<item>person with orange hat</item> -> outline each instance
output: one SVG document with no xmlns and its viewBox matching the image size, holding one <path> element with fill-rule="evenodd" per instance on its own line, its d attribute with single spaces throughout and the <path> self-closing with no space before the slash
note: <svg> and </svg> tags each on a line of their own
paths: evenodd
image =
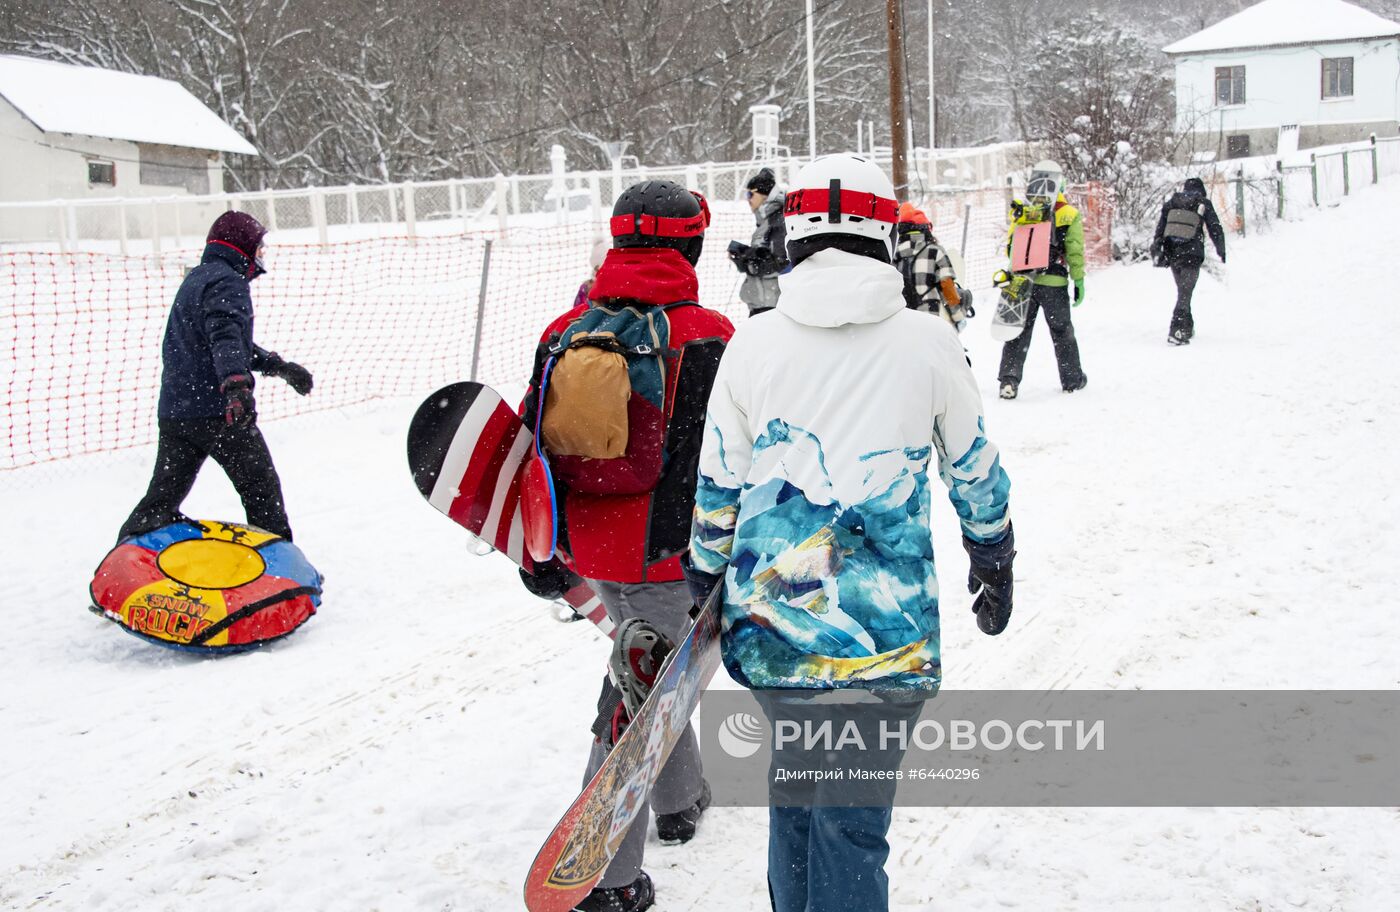
<svg viewBox="0 0 1400 912">
<path fill-rule="evenodd" d="M 973 313 L 970 306 L 970 296 L 957 285 L 957 277 L 951 260 L 933 232 L 930 221 L 925 213 L 910 202 L 900 204 L 896 229 L 898 241 L 895 252 L 895 263 L 904 279 L 904 295 L 908 308 L 941 315 L 961 331 Z"/>
</svg>

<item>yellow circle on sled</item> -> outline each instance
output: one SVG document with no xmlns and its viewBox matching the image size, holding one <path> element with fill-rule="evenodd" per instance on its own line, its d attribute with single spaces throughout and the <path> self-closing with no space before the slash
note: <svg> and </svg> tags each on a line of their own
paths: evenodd
<svg viewBox="0 0 1400 912">
<path fill-rule="evenodd" d="M 176 582 L 192 588 L 217 590 L 236 588 L 258 579 L 265 571 L 265 561 L 257 551 L 243 544 L 215 539 L 190 539 L 171 544 L 158 554 L 157 564 L 162 573 Z"/>
</svg>

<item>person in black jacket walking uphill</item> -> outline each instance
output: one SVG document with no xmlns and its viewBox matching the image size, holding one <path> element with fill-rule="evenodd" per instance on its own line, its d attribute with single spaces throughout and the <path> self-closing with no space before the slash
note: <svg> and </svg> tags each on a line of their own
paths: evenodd
<svg viewBox="0 0 1400 912">
<path fill-rule="evenodd" d="M 256 419 L 253 371 L 285 380 L 300 396 L 310 394 L 314 380 L 308 370 L 256 345 L 253 340 L 253 308 L 248 284 L 264 272 L 260 258 L 266 229 L 248 213 L 230 211 L 218 216 L 210 229 L 200 265 L 187 274 L 172 305 L 162 346 L 163 369 L 158 408 L 159 443 L 150 488 L 120 530 L 119 541 L 184 519 L 179 510 L 207 456 L 223 468 L 243 502 L 249 524 L 290 540 L 292 536 L 284 506 L 280 482 Z"/>
<path fill-rule="evenodd" d="M 1182 191 L 1176 192 L 1163 206 L 1152 246 L 1154 265 L 1170 267 L 1178 290 L 1177 300 L 1169 329 L 1168 342 L 1175 345 L 1188 345 L 1195 331 L 1191 307 L 1192 297 L 1205 256 L 1204 235 L 1208 233 L 1222 264 L 1226 260 L 1224 232 L 1215 210 L 1207 195 L 1203 181 L 1196 177 L 1185 180 Z"/>
</svg>

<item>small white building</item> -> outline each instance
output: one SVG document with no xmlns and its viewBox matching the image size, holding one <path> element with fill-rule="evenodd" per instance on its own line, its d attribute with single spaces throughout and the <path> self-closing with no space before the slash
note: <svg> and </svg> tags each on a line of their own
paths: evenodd
<svg viewBox="0 0 1400 912">
<path fill-rule="evenodd" d="M 1178 129 L 1194 135 L 1194 154 L 1230 158 L 1287 153 L 1292 150 L 1367 139 L 1372 133 L 1389 137 L 1400 131 L 1400 25 L 1343 0 L 1266 0 L 1163 49 L 1174 59 Z"/>
<path fill-rule="evenodd" d="M 256 149 L 181 85 L 166 79 L 0 54 L 0 202 L 96 199 L 106 197 L 164 197 L 223 192 L 223 153 L 257 155 Z M 0 241 L 51 238 L 59 231 L 52 218 L 38 207 L 0 207 Z"/>
</svg>

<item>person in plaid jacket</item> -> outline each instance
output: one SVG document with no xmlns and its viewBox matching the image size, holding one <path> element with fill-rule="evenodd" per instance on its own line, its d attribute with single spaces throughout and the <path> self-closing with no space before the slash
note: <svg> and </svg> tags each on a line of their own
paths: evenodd
<svg viewBox="0 0 1400 912">
<path fill-rule="evenodd" d="M 966 292 L 957 285 L 953 264 L 931 229 L 931 223 L 925 214 L 911 203 L 904 203 L 900 205 L 897 227 L 898 242 L 895 253 L 895 261 L 904 279 L 904 295 L 908 308 L 941 315 L 961 331 L 972 314 Z"/>
</svg>

